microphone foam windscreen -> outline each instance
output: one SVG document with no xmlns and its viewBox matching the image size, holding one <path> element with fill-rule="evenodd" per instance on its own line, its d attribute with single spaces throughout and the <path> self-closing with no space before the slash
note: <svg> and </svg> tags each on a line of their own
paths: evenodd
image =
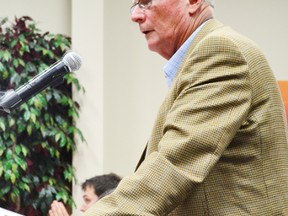
<svg viewBox="0 0 288 216">
<path fill-rule="evenodd" d="M 69 52 L 64 55 L 63 60 L 64 64 L 70 69 L 70 72 L 78 70 L 81 66 L 82 62 L 80 56 L 74 52 Z"/>
</svg>

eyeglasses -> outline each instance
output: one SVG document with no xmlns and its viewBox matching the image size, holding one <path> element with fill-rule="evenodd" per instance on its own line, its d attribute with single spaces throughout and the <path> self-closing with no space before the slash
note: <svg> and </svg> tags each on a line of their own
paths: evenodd
<svg viewBox="0 0 288 216">
<path fill-rule="evenodd" d="M 139 0 L 133 4 L 130 9 L 130 14 L 132 14 L 135 10 L 136 6 L 138 5 L 140 9 L 144 10 L 148 9 L 151 5 L 152 4 L 152 0 Z"/>
</svg>

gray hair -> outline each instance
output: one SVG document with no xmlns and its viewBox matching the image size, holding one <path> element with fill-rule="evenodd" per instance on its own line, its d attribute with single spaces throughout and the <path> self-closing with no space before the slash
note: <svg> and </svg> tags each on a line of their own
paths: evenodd
<svg viewBox="0 0 288 216">
<path fill-rule="evenodd" d="M 215 1 L 213 0 L 202 0 L 212 6 L 214 9 L 215 7 Z"/>
</svg>

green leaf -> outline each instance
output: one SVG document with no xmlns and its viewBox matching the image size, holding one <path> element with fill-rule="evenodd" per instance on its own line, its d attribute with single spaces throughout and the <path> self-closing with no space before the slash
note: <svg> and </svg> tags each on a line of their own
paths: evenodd
<svg viewBox="0 0 288 216">
<path fill-rule="evenodd" d="M 65 46 L 62 42 L 60 45 L 61 50 L 64 51 L 66 48 L 66 44 Z"/>
<path fill-rule="evenodd" d="M 0 147 L 0 158 L 3 154 L 5 149 L 4 147 Z M 0 162 L 1 162 L 1 161 L 0 160 Z"/>
<path fill-rule="evenodd" d="M 85 139 L 83 135 L 83 134 L 80 129 L 77 128 L 75 129 L 77 133 L 80 137 L 81 141 L 85 141 Z"/>
<path fill-rule="evenodd" d="M 23 43 L 24 41 L 25 43 L 26 39 L 24 35 L 22 34 L 21 33 L 18 37 L 19 41 Z"/>
<path fill-rule="evenodd" d="M 12 193 L 10 194 L 10 198 L 14 203 L 16 201 L 18 196 L 14 193 Z M 11 179 L 11 181 L 12 181 L 12 180 Z"/>
<path fill-rule="evenodd" d="M 47 182 L 48 181 L 48 177 L 46 176 L 42 176 L 42 180 L 43 182 Z"/>
<path fill-rule="evenodd" d="M 10 180 L 11 172 L 12 174 L 11 170 L 5 170 L 4 173 L 4 177 L 6 181 L 9 181 Z"/>
<path fill-rule="evenodd" d="M 6 70 L 3 64 L 2 63 L 1 61 L 0 64 L 0 71 L 5 71 Z M 0 51 L 0 53 L 1 53 L 1 52 Z"/>
<path fill-rule="evenodd" d="M 62 96 L 60 103 L 63 105 L 68 105 L 69 104 L 69 100 L 66 96 Z"/>
<path fill-rule="evenodd" d="M 15 173 L 18 171 L 18 165 L 16 163 L 12 163 L 12 172 Z"/>
<path fill-rule="evenodd" d="M 23 48 L 22 48 L 19 50 L 20 56 L 23 56 L 25 52 Z M 23 43 L 19 43 L 22 45 L 23 47 Z"/>
<path fill-rule="evenodd" d="M 24 182 L 19 182 L 19 188 L 23 189 L 21 190 L 26 190 L 27 192 L 31 192 L 30 189 L 30 187 Z"/>
<path fill-rule="evenodd" d="M 16 143 L 16 137 L 14 133 L 10 133 L 10 138 L 12 141 L 12 142 Z"/>
<path fill-rule="evenodd" d="M 15 160 L 18 165 L 20 166 L 23 171 L 25 171 L 27 168 L 27 164 L 24 160 L 17 156 L 15 156 Z"/>
<path fill-rule="evenodd" d="M 10 139 L 10 133 L 6 131 L 5 131 L 3 135 L 4 140 L 7 142 L 8 140 L 9 137 Z"/>
<path fill-rule="evenodd" d="M 9 77 L 9 73 L 6 69 L 2 74 L 2 79 L 4 80 L 8 78 Z"/>
<path fill-rule="evenodd" d="M 73 177 L 73 176 L 70 171 L 65 170 L 64 172 L 64 176 L 66 180 L 67 179 L 70 183 L 72 181 Z"/>
<path fill-rule="evenodd" d="M 9 127 L 11 127 L 15 125 L 15 119 L 11 118 L 9 120 Z"/>
<path fill-rule="evenodd" d="M 50 148 L 49 150 L 51 157 L 54 157 L 55 155 L 55 148 Z"/>
<path fill-rule="evenodd" d="M 52 93 L 50 92 L 46 92 L 46 99 L 48 103 L 52 98 Z"/>
<path fill-rule="evenodd" d="M 50 186 L 53 185 L 55 185 L 56 181 L 54 179 L 50 178 L 48 182 Z M 53 192 L 51 190 L 48 191 Z"/>
<path fill-rule="evenodd" d="M 29 53 L 30 51 L 30 49 L 28 45 L 26 44 L 22 47 L 23 49 L 23 51 Z"/>
<path fill-rule="evenodd" d="M 25 67 L 28 73 L 29 72 L 35 72 L 37 70 L 35 65 L 29 62 L 25 65 Z"/>
<path fill-rule="evenodd" d="M 66 203 L 68 199 L 68 198 L 66 194 L 62 194 L 61 199 L 62 197 L 63 202 Z"/>
<path fill-rule="evenodd" d="M 57 159 L 60 159 L 60 152 L 57 150 L 55 150 L 55 155 Z"/>
<path fill-rule="evenodd" d="M 47 113 L 44 114 L 44 119 L 46 122 L 49 121 L 50 117 L 51 116 Z"/>
<path fill-rule="evenodd" d="M 19 63 L 18 59 L 14 58 L 16 59 L 13 59 L 13 64 L 15 68 L 16 66 L 16 69 L 19 65 Z"/>
<path fill-rule="evenodd" d="M 42 109 L 43 106 L 41 102 L 38 98 L 35 98 L 34 101 L 35 108 L 36 106 L 38 109 Z"/>
<path fill-rule="evenodd" d="M 24 120 L 27 121 L 30 119 L 30 113 L 31 115 L 30 111 L 26 110 L 24 114 Z"/>
<path fill-rule="evenodd" d="M 19 64 L 23 66 L 24 68 L 26 66 L 25 62 L 23 61 L 25 60 L 19 59 Z M 27 53 L 29 51 L 28 49 Z"/>
<path fill-rule="evenodd" d="M 40 181 L 39 177 L 37 176 L 33 176 L 33 183 L 36 185 L 38 185 Z"/>
<path fill-rule="evenodd" d="M 1 161 L 0 162 L 0 178 L 3 174 L 4 168 Z M 0 188 L 0 190 L 1 190 L 1 189 Z M 0 197 L 1 197 L 1 196 L 0 195 Z"/>
<path fill-rule="evenodd" d="M 22 177 L 22 181 L 25 183 L 30 184 L 31 182 L 31 180 L 25 177 Z"/>
<path fill-rule="evenodd" d="M 0 50 L 0 58 L 3 59 L 4 53 L 4 51 L 2 50 Z"/>
<path fill-rule="evenodd" d="M 42 49 L 42 54 L 45 56 L 48 52 L 48 50 L 46 49 Z"/>
<path fill-rule="evenodd" d="M 3 17 L 5 18 L 1 19 L 0 25 L 2 26 L 3 25 L 8 21 L 8 17 Z"/>
<path fill-rule="evenodd" d="M 30 116 L 31 121 L 34 123 L 36 122 L 36 117 L 35 113 L 31 113 Z"/>
<path fill-rule="evenodd" d="M 41 105 L 46 107 L 48 105 L 46 100 L 44 96 L 42 94 L 38 94 L 37 97 L 38 100 L 40 101 Z"/>
<path fill-rule="evenodd" d="M 74 112 L 73 109 L 69 109 L 68 112 L 69 117 L 73 117 Z"/>
<path fill-rule="evenodd" d="M 44 150 L 47 146 L 47 143 L 43 142 L 42 141 L 41 146 Z"/>
<path fill-rule="evenodd" d="M 4 197 L 2 196 L 6 194 L 10 191 L 10 185 L 8 184 L 6 185 L 2 188 L 0 188 L 0 197 Z"/>
<path fill-rule="evenodd" d="M 26 126 L 27 125 L 23 124 L 24 123 L 20 121 L 20 123 L 18 120 L 17 125 L 17 131 L 19 134 L 23 132 L 25 130 Z"/>
<path fill-rule="evenodd" d="M 40 112 L 40 111 L 32 107 L 31 110 L 31 114 L 33 114 L 38 117 L 38 115 L 39 117 L 41 113 Z M 39 101 L 38 99 L 40 98 L 38 97 L 39 98 L 35 98 Z"/>
<path fill-rule="evenodd" d="M 61 137 L 61 133 L 57 133 L 55 136 L 55 142 L 58 142 L 59 141 Z"/>
<path fill-rule="evenodd" d="M 25 163 L 21 163 L 23 164 L 20 164 L 21 169 L 24 171 L 26 171 L 27 167 L 27 164 Z"/>
<path fill-rule="evenodd" d="M 13 47 L 17 44 L 17 40 L 13 39 L 11 43 L 10 44 L 11 48 L 15 48 Z"/>
<path fill-rule="evenodd" d="M 24 189 L 28 192 L 30 193 L 31 192 L 30 187 L 26 184 L 24 184 Z"/>
<path fill-rule="evenodd" d="M 9 162 L 12 158 L 13 153 L 11 149 L 7 149 L 6 154 L 6 158 Z M 8 165 L 8 162 L 7 163 Z"/>
<path fill-rule="evenodd" d="M 6 129 L 5 125 L 3 121 L 0 121 L 0 127 L 2 130 L 3 131 L 7 130 Z"/>
<path fill-rule="evenodd" d="M 13 187 L 12 192 L 13 193 L 17 196 L 21 195 L 20 194 L 20 192 L 18 188 L 17 187 Z"/>
<path fill-rule="evenodd" d="M 61 133 L 60 146 L 60 147 L 64 147 L 66 145 L 67 141 L 65 136 L 64 133 Z"/>
<path fill-rule="evenodd" d="M 32 126 L 30 125 L 28 125 L 27 130 L 28 135 L 30 136 L 32 133 Z"/>
<path fill-rule="evenodd" d="M 18 156 L 22 151 L 21 146 L 17 145 L 15 148 L 15 151 Z"/>
<path fill-rule="evenodd" d="M 26 157 L 28 153 L 28 149 L 23 145 L 21 145 L 21 149 L 24 156 Z"/>
<path fill-rule="evenodd" d="M 49 49 L 47 53 L 48 55 L 52 60 L 54 57 L 54 53 L 50 50 Z"/>
<path fill-rule="evenodd" d="M 61 97 L 58 91 L 54 90 L 56 91 L 53 91 L 53 95 L 55 99 L 59 104 L 61 100 Z"/>
<path fill-rule="evenodd" d="M 12 58 L 12 57 L 9 51 L 7 50 L 6 49 L 3 53 L 3 59 L 7 62 L 11 60 Z"/>
</svg>

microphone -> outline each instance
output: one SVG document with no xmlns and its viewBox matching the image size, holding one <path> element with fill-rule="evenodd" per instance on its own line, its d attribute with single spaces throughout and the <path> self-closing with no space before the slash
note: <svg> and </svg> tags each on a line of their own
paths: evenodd
<svg viewBox="0 0 288 216">
<path fill-rule="evenodd" d="M 79 55 L 74 52 L 67 52 L 61 59 L 52 65 L 47 69 L 34 77 L 26 83 L 15 90 L 12 89 L 5 92 L 0 92 L 0 109 L 8 113 L 9 113 L 16 108 L 20 106 L 20 105 L 46 88 L 58 85 L 64 81 L 64 75 L 70 72 L 78 70 L 81 66 L 81 59 Z"/>
</svg>

